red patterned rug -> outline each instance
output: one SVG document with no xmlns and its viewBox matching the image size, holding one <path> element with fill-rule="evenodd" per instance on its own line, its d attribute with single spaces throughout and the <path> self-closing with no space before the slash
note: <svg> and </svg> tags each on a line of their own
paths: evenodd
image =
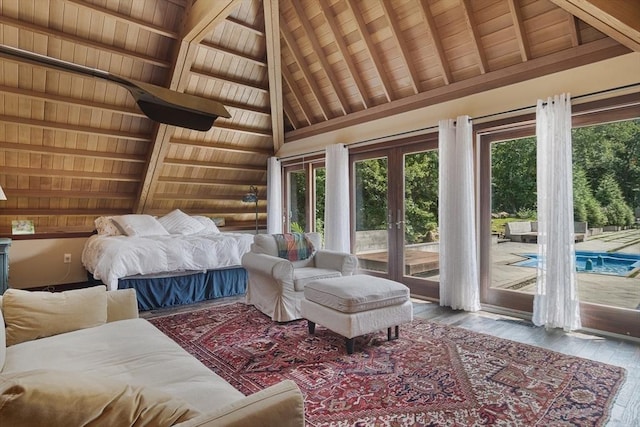
<svg viewBox="0 0 640 427">
<path fill-rule="evenodd" d="M 308 336 L 307 322 L 303 320 L 282 324 L 275 323 L 251 306 L 237 303 L 151 319 L 152 323 L 243 393 L 250 394 L 286 379 L 294 380 L 304 393 L 307 426 L 556 426 L 600 426 L 608 420 L 614 398 L 625 377 L 624 369 L 462 329 L 418 319 L 401 327 L 400 340 L 386 341 L 386 331 L 367 335 L 356 340 L 356 352 L 347 356 L 343 338 L 318 325 L 315 336 Z"/>
</svg>

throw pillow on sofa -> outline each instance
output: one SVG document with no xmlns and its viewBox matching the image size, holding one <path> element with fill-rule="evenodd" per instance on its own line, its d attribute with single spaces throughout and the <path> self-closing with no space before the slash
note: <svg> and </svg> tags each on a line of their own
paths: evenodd
<svg viewBox="0 0 640 427">
<path fill-rule="evenodd" d="M 105 323 L 107 319 L 107 295 L 105 286 L 96 286 L 94 287 L 53 293 L 44 291 L 28 291 L 16 289 L 8 289 L 4 294 L 2 300 L 2 309 L 6 326 L 6 345 L 9 346 L 23 342 L 90 327 L 98 326 Z"/>
<path fill-rule="evenodd" d="M 109 378 L 69 371 L 32 370 L 9 375 L 0 375 L 0 425 L 18 427 L 38 426 L 59 427 L 88 425 L 152 427 L 170 426 L 196 417 L 200 414 L 185 402 L 161 391 L 147 387 L 131 385 Z"/>
</svg>

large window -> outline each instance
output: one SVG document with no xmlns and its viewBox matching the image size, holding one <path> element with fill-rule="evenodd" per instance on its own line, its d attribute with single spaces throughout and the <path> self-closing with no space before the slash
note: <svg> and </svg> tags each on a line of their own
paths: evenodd
<svg viewBox="0 0 640 427">
<path fill-rule="evenodd" d="M 287 221 L 285 229 L 292 232 L 303 232 L 316 231 L 322 234 L 324 230 L 325 171 L 324 162 L 316 161 L 285 166 L 284 171 L 286 177 L 285 204 L 285 209 Z"/>
<path fill-rule="evenodd" d="M 583 114 L 574 116 L 572 135 L 573 156 L 574 224 L 578 296 L 581 300 L 582 326 L 640 337 L 640 195 L 640 119 L 635 118 L 611 122 L 611 115 L 606 113 Z M 528 312 L 533 311 L 533 297 L 536 287 L 537 239 L 536 147 L 533 124 L 521 126 L 515 122 L 512 132 L 502 126 L 495 133 L 482 131 L 481 156 L 482 235 L 481 252 L 482 303 Z M 630 112 L 622 108 L 618 117 Z"/>
</svg>

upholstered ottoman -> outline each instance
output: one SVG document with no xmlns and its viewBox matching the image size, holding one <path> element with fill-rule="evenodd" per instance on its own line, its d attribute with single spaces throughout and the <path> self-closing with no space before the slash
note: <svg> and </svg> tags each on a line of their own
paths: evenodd
<svg viewBox="0 0 640 427">
<path fill-rule="evenodd" d="M 304 297 L 301 301 L 301 311 L 302 317 L 308 320 L 309 333 L 314 334 L 316 323 L 346 337 L 347 354 L 353 354 L 355 337 L 387 328 L 387 340 L 398 339 L 400 324 L 412 321 L 413 317 L 412 303 L 409 298 L 409 289 L 400 283 L 378 277 L 363 275 L 355 275 L 316 280 L 305 285 Z M 395 336 L 392 338 L 391 327 L 395 327 Z"/>
</svg>

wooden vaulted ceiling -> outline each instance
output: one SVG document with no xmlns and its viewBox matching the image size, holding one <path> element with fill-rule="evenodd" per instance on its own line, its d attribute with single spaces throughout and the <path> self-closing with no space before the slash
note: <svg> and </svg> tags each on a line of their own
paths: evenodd
<svg viewBox="0 0 640 427">
<path fill-rule="evenodd" d="M 0 202 L 0 234 L 9 232 L 12 219 L 33 219 L 38 231 L 91 231 L 96 216 L 141 213 L 160 215 L 178 207 L 187 213 L 223 217 L 230 226 L 253 228 L 254 207 L 240 201 L 251 185 L 258 186 L 260 222 L 266 221 L 266 160 L 286 143 L 334 129 L 582 65 L 640 49 L 640 7 L 632 2 L 557 0 L 264 0 L 1 0 L 0 5 L 0 43 L 122 76 L 223 102 L 231 114 L 231 119 L 219 118 L 207 133 L 155 123 L 144 116 L 126 90 L 106 81 L 31 64 L 9 57 L 0 57 L 0 183 L 9 200 Z"/>
</svg>

